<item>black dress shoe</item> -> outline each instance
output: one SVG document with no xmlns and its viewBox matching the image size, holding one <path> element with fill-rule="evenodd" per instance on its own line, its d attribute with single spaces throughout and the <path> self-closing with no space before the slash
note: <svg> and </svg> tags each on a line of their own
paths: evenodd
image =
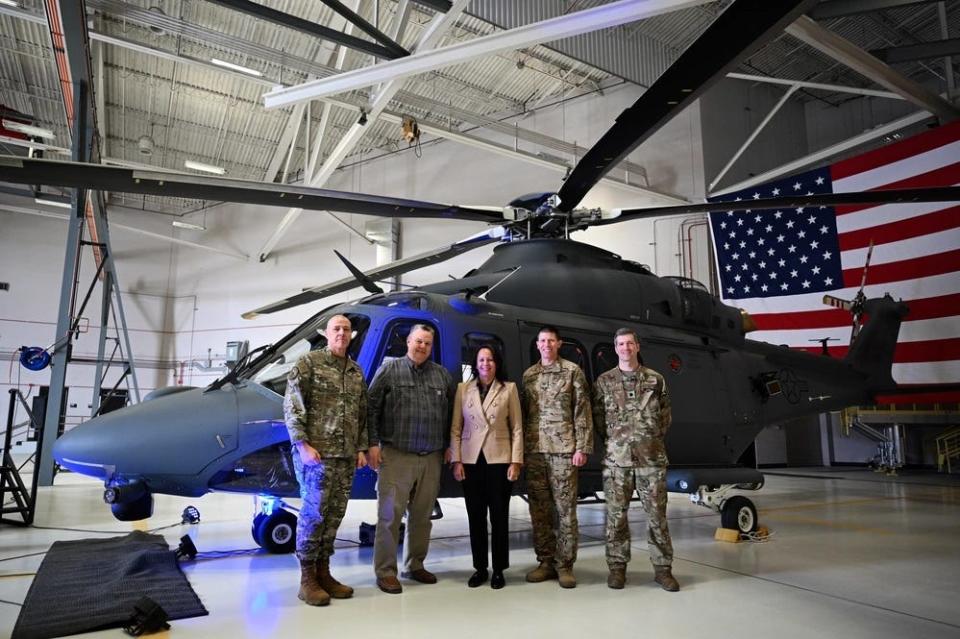
<svg viewBox="0 0 960 639">
<path fill-rule="evenodd" d="M 502 589 L 505 585 L 505 579 L 502 571 L 494 571 L 491 579 L 490 584 L 492 589 Z"/>
<path fill-rule="evenodd" d="M 484 569 L 475 571 L 468 581 L 468 587 L 473 588 L 478 587 L 487 582 L 488 577 L 488 571 Z"/>
</svg>

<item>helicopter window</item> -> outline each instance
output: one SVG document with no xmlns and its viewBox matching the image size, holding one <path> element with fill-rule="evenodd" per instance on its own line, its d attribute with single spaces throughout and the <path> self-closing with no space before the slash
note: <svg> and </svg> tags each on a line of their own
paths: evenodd
<svg viewBox="0 0 960 639">
<path fill-rule="evenodd" d="M 692 290 L 697 290 L 709 293 L 709 290 L 699 281 L 689 278 L 678 276 L 664 276 L 664 279 L 667 279 L 673 282 L 678 288 Z"/>
<path fill-rule="evenodd" d="M 602 343 L 595 346 L 593 352 L 593 369 L 598 375 L 611 369 L 618 366 L 619 360 L 614 348 L 614 345 L 610 343 Z M 595 379 L 595 375 L 591 380 Z"/>
<path fill-rule="evenodd" d="M 325 315 L 314 322 L 303 332 L 300 338 L 292 343 L 287 349 L 280 353 L 253 377 L 253 381 L 267 387 L 281 395 L 286 391 L 286 378 L 289 371 L 300 357 L 311 351 L 322 349 L 327 343 L 323 330 L 329 317 Z M 370 319 L 364 315 L 349 313 L 345 315 L 351 320 L 352 330 L 352 336 L 348 351 L 348 355 L 355 361 L 360 351 L 370 325 Z"/>
<path fill-rule="evenodd" d="M 610 343 L 602 343 L 594 347 L 593 356 L 593 368 L 594 374 L 590 381 L 592 381 L 601 374 L 619 365 L 619 358 L 615 351 L 614 345 Z M 639 364 L 644 364 L 642 355 L 638 355 Z"/>
<path fill-rule="evenodd" d="M 368 305 L 395 308 L 422 310 L 427 310 L 427 304 L 426 297 L 421 294 L 415 294 L 398 293 L 394 294 L 388 294 L 381 297 L 376 297 L 362 302 Z"/>
<path fill-rule="evenodd" d="M 435 363 L 441 363 L 440 356 L 440 335 L 434 323 L 418 319 L 403 319 L 392 322 L 386 332 L 386 342 L 381 346 L 380 363 L 388 359 L 393 359 L 406 356 L 407 350 L 406 341 L 412 327 L 416 324 L 427 324 L 434 329 L 435 335 L 431 358 Z M 371 379 L 379 365 L 371 369 L 370 374 Z"/>
<path fill-rule="evenodd" d="M 488 333 L 475 332 L 465 334 L 462 342 L 461 355 L 461 361 L 462 381 L 467 381 L 472 377 L 473 373 L 472 367 L 476 351 L 480 346 L 490 345 L 498 351 L 503 359 L 504 347 L 503 342 L 498 336 Z M 506 370 L 502 371 L 505 375 Z"/>
<path fill-rule="evenodd" d="M 562 342 L 559 353 L 560 357 L 576 364 L 583 370 L 587 377 L 592 379 L 590 375 L 588 351 L 579 341 L 565 336 L 560 337 Z M 531 341 L 530 354 L 530 361 L 531 365 L 540 361 L 540 354 L 537 348 L 536 337 Z"/>
</svg>

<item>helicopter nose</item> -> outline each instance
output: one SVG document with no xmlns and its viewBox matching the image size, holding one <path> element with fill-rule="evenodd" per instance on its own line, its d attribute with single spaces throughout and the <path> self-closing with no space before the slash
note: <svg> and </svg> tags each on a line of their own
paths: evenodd
<svg viewBox="0 0 960 639">
<path fill-rule="evenodd" d="M 65 433 L 54 443 L 53 454 L 55 459 L 60 466 L 80 474 L 105 479 L 113 472 L 113 466 L 106 461 L 115 459 L 124 446 L 122 442 L 120 420 L 112 413 L 89 420 Z"/>
</svg>

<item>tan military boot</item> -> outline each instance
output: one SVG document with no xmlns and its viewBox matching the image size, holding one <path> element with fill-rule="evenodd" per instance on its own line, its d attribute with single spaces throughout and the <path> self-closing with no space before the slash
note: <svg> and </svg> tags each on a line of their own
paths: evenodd
<svg viewBox="0 0 960 639">
<path fill-rule="evenodd" d="M 316 561 L 301 561 L 301 575 L 300 588 L 298 594 L 299 599 L 312 606 L 324 606 L 329 604 L 330 600 L 330 595 L 322 588 L 317 580 Z"/>
<path fill-rule="evenodd" d="M 339 599 L 351 598 L 354 592 L 353 588 L 342 584 L 331 575 L 329 569 L 329 557 L 319 558 L 316 564 L 317 568 L 317 580 L 319 584 L 331 597 Z"/>
<path fill-rule="evenodd" d="M 575 588 L 577 584 L 576 579 L 571 568 L 558 568 L 557 570 L 559 585 L 563 588 Z"/>
<path fill-rule="evenodd" d="M 678 582 L 672 574 L 671 567 L 669 566 L 655 566 L 655 582 L 661 585 L 662 588 L 667 591 L 674 592 L 679 591 L 680 587 Z"/>
<path fill-rule="evenodd" d="M 526 577 L 526 581 L 536 583 L 558 578 L 558 574 L 554 567 L 549 562 L 541 562 L 538 567 L 527 573 Z"/>
<path fill-rule="evenodd" d="M 624 589 L 626 577 L 625 572 L 625 565 L 620 565 L 616 565 L 610 566 L 607 581 L 608 587 L 612 589 Z"/>
</svg>

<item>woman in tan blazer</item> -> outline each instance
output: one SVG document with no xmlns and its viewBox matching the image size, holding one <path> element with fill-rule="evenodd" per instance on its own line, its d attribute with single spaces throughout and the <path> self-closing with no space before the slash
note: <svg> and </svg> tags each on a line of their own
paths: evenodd
<svg viewBox="0 0 960 639">
<path fill-rule="evenodd" d="M 508 513 L 513 481 L 518 479 L 523 459 L 523 441 L 521 409 L 516 384 L 506 381 L 500 353 L 491 346 L 480 346 L 475 355 L 473 365 L 473 379 L 458 385 L 454 406 L 451 430 L 451 447 L 454 478 L 462 482 L 469 523 L 471 546 L 475 571 L 468 581 L 468 587 L 478 587 L 488 580 L 487 533 L 487 515 L 488 509 L 491 523 L 492 570 L 491 587 L 497 590 L 505 585 L 503 571 L 509 566 L 508 531 Z"/>
</svg>

